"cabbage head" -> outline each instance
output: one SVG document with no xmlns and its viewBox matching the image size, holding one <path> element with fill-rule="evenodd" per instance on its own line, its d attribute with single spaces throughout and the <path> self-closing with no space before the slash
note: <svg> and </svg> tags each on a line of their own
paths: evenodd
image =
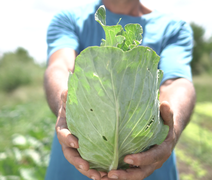
<svg viewBox="0 0 212 180">
<path fill-rule="evenodd" d="M 109 171 L 113 169 L 127 168 L 127 164 L 123 160 L 127 154 L 138 153 L 146 150 L 153 145 L 162 143 L 168 134 L 168 126 L 164 125 L 159 113 L 159 87 L 163 74 L 161 70 L 158 70 L 158 63 L 160 58 L 150 47 L 139 46 L 142 40 L 142 27 L 138 24 L 127 24 L 123 30 L 122 25 L 106 26 L 106 15 L 104 6 L 100 6 L 95 15 L 95 18 L 103 28 L 105 32 L 105 40 L 102 40 L 101 46 L 93 46 L 85 49 L 76 57 L 75 72 L 69 76 L 68 89 L 68 93 L 66 109 L 66 114 L 68 127 L 72 134 L 78 138 L 79 142 L 79 152 L 82 158 L 88 161 L 91 168 L 103 171 Z"/>
</svg>

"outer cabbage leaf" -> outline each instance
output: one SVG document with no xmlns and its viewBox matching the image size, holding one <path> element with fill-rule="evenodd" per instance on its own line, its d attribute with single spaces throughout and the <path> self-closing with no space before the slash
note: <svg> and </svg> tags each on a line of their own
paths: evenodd
<svg viewBox="0 0 212 180">
<path fill-rule="evenodd" d="M 121 28 L 119 32 L 107 31 L 110 36 L 109 41 L 106 34 L 105 44 L 100 47 L 89 47 L 82 51 L 76 59 L 75 72 L 69 76 L 68 95 L 66 109 L 66 114 L 68 127 L 73 134 L 79 139 L 79 152 L 82 157 L 89 162 L 90 168 L 94 168 L 99 170 L 108 171 L 112 169 L 125 168 L 126 166 L 123 160 L 127 154 L 136 153 L 143 151 L 155 144 L 162 144 L 168 133 L 168 126 L 164 125 L 160 116 L 158 95 L 159 97 L 159 87 L 162 76 L 162 71 L 157 69 L 160 57 L 150 48 L 141 46 L 137 46 L 140 35 L 140 29 L 135 35 L 130 31 L 126 32 Z M 96 12 L 101 14 L 97 19 L 101 19 L 104 29 L 109 29 L 113 27 L 106 28 L 104 17 L 104 8 L 100 7 L 100 9 Z M 124 40 L 118 41 L 114 40 L 119 36 Z"/>
</svg>

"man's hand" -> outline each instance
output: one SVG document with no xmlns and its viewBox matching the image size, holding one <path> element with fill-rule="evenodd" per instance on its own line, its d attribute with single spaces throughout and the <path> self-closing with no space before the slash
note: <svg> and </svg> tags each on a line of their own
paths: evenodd
<svg viewBox="0 0 212 180">
<path fill-rule="evenodd" d="M 72 135 L 68 129 L 66 119 L 66 107 L 67 91 L 64 91 L 61 96 L 62 104 L 60 109 L 59 109 L 57 121 L 55 127 L 58 139 L 62 147 L 62 150 L 65 157 L 71 164 L 75 166 L 76 169 L 86 176 L 92 179 L 96 180 L 100 180 L 102 175 L 103 177 L 106 173 L 95 171 L 97 170 L 89 169 L 89 166 L 88 162 L 81 158 L 80 154 L 78 153 L 77 148 L 79 148 L 78 142 L 77 138 L 73 135 Z"/>
<path fill-rule="evenodd" d="M 151 174 L 157 169 L 161 167 L 166 160 L 168 159 L 182 132 L 188 123 L 195 103 L 195 91 L 193 86 L 191 82 L 183 78 L 179 78 L 177 79 L 171 79 L 166 81 L 161 85 L 160 90 L 160 102 L 162 102 L 160 108 L 161 115 L 163 119 L 165 124 L 169 126 L 169 132 L 167 137 L 164 142 L 160 145 L 156 145 L 149 150 L 148 151 L 136 154 L 128 155 L 125 157 L 124 161 L 129 164 L 133 167 L 126 170 L 113 170 L 109 172 L 107 177 L 102 178 L 102 180 L 114 179 L 127 180 L 142 180 L 147 177 Z"/>
<path fill-rule="evenodd" d="M 124 170 L 113 170 L 108 173 L 108 177 L 103 177 L 102 180 L 114 179 L 127 180 L 142 180 L 147 177 L 151 174 L 157 169 L 161 167 L 165 161 L 169 158 L 176 143 L 177 142 L 175 132 L 174 133 L 173 113 L 168 102 L 164 101 L 163 100 L 160 107 L 161 115 L 163 119 L 165 124 L 169 126 L 169 132 L 166 139 L 165 140 L 161 145 L 156 145 L 149 150 L 148 151 L 136 154 L 128 155 L 124 158 L 124 161 L 132 166 L 131 168 Z"/>
</svg>

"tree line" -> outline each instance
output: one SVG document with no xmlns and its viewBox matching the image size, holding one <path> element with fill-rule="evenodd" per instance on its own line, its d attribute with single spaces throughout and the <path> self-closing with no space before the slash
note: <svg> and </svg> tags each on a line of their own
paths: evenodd
<svg viewBox="0 0 212 180">
<path fill-rule="evenodd" d="M 24 48 L 19 47 L 15 52 L 11 52 L 5 53 L 3 55 L 0 59 L 0 90 L 8 92 L 12 91 L 18 87 L 23 85 L 27 85 L 34 81 L 32 77 L 36 77 L 36 72 L 40 70 L 37 64 L 36 65 L 34 60 Z M 193 31 L 193 42 L 194 46 L 193 51 L 193 59 L 191 63 L 192 71 L 193 75 L 198 75 L 206 73 L 212 74 L 212 37 L 207 39 L 204 38 L 205 33 L 205 29 L 201 26 L 194 23 L 190 23 L 191 27 Z M 39 67 L 43 69 L 43 67 Z"/>
<path fill-rule="evenodd" d="M 205 33 L 205 29 L 201 26 L 194 23 L 189 24 L 191 25 L 193 32 L 194 47 L 193 48 L 193 59 L 191 63 L 192 71 L 193 75 L 198 75 L 204 73 L 212 73 L 212 37 L 211 37 L 207 39 L 204 37 Z"/>
</svg>

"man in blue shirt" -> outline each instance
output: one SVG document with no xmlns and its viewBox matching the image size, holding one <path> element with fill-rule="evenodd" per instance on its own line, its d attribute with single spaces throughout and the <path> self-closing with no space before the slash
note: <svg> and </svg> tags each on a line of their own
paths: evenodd
<svg viewBox="0 0 212 180">
<path fill-rule="evenodd" d="M 63 11 L 54 17 L 49 27 L 47 36 L 48 50 L 48 66 L 45 73 L 45 88 L 48 104 L 57 117 L 56 130 L 56 134 L 53 141 L 51 157 L 50 163 L 46 175 L 46 180 L 69 180 L 88 180 L 89 178 L 97 180 L 108 180 L 112 179 L 129 180 L 176 180 L 178 179 L 174 154 L 173 150 L 182 132 L 189 120 L 195 101 L 195 92 L 192 84 L 191 69 L 189 64 L 192 58 L 192 34 L 191 29 L 185 22 L 173 17 L 147 8 L 138 0 L 102 0 L 66 11 Z M 104 32 L 102 28 L 94 19 L 94 14 L 101 4 L 104 4 L 106 8 L 107 25 L 114 25 L 121 19 L 120 24 L 123 26 L 129 23 L 139 23 L 144 29 L 142 45 L 150 47 L 160 56 L 159 69 L 164 70 L 164 76 L 161 83 L 160 92 L 160 100 L 161 104 L 160 108 L 161 114 L 165 124 L 169 125 L 169 133 L 163 144 L 155 146 L 148 151 L 136 154 L 127 155 L 123 161 L 133 166 L 126 170 L 112 170 L 108 173 L 104 172 L 99 172 L 93 169 L 89 169 L 89 163 L 82 159 L 77 151 L 78 145 L 77 138 L 71 134 L 67 128 L 65 112 L 67 91 L 67 84 L 69 71 L 74 72 L 74 64 L 76 56 L 84 49 L 89 46 L 100 45 L 101 39 L 104 38 Z"/>
</svg>

